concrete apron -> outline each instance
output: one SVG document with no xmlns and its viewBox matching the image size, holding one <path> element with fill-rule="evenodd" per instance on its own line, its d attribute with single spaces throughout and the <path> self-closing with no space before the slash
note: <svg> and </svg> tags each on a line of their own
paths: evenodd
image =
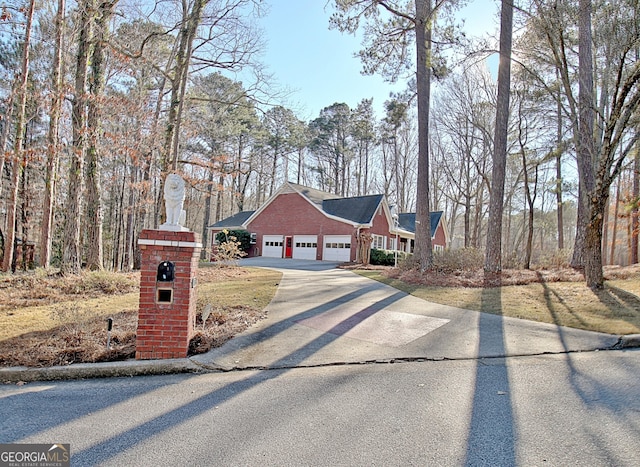
<svg viewBox="0 0 640 467">
<path fill-rule="evenodd" d="M 580 330 L 477 312 L 431 303 L 345 270 L 314 266 L 315 270 L 306 270 L 297 263 L 293 269 L 281 260 L 275 263 L 255 261 L 252 265 L 265 266 L 280 270 L 283 274 L 277 293 L 269 305 L 267 318 L 219 348 L 191 359 L 206 367 L 226 370 L 252 368 L 280 368 L 380 361 L 420 359 L 466 359 L 482 357 L 499 357 L 596 350 L 610 348 L 618 342 L 618 336 Z"/>
</svg>

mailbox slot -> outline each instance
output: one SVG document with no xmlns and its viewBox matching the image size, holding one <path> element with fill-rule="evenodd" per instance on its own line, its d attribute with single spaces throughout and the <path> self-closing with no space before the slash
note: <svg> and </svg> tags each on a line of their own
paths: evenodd
<svg viewBox="0 0 640 467">
<path fill-rule="evenodd" d="M 158 265 L 157 274 L 157 282 L 173 282 L 175 274 L 175 267 L 173 262 L 167 261 L 163 261 Z"/>
</svg>

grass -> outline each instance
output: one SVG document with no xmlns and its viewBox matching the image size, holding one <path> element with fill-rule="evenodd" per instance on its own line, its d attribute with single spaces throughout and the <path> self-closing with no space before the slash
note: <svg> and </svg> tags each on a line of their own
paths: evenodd
<svg viewBox="0 0 640 467">
<path fill-rule="evenodd" d="M 84 362 L 123 360 L 134 356 L 137 321 L 139 274 L 87 273 L 78 276 L 62 278 L 39 270 L 33 273 L 9 275 L 0 275 L 0 366 L 46 366 Z M 190 344 L 190 354 L 201 353 L 221 344 L 265 316 L 265 309 L 275 293 L 281 274 L 274 271 L 254 268 L 220 268 L 201 265 L 198 272 L 198 283 L 196 333 Z M 106 319 L 113 318 L 110 349 L 106 349 L 107 331 Z M 206 320 L 202 321 L 204 309 Z"/>
<path fill-rule="evenodd" d="M 360 275 L 379 281 L 428 301 L 456 307 L 529 320 L 618 335 L 640 333 L 640 278 L 636 276 L 625 279 L 608 280 L 603 290 L 595 292 L 590 289 L 582 282 L 542 282 L 489 288 L 471 287 L 446 287 L 415 284 L 389 277 L 382 270 L 358 270 Z"/>
</svg>

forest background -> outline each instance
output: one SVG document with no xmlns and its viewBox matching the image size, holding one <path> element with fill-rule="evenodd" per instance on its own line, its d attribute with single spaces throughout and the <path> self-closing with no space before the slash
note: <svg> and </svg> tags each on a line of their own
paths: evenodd
<svg viewBox="0 0 640 467">
<path fill-rule="evenodd" d="M 404 90 L 390 94 L 378 116 L 369 98 L 352 107 L 327 97 L 327 104 L 314 119 L 304 121 L 260 61 L 263 41 L 257 21 L 269 6 L 259 0 L 193 0 L 188 2 L 120 0 L 32 1 L 8 1 L 0 7 L 0 145 L 0 223 L 4 270 L 53 265 L 70 274 L 83 268 L 128 271 L 138 266 L 137 237 L 142 228 L 156 228 L 162 221 L 162 183 L 167 173 L 177 171 L 187 180 L 186 225 L 209 243 L 207 226 L 238 211 L 256 209 L 286 180 L 345 196 L 384 193 L 399 212 L 415 212 L 419 201 L 418 176 L 420 136 L 417 104 L 418 88 L 414 48 L 416 24 L 427 24 L 429 33 L 428 71 L 431 81 L 428 129 L 428 210 L 444 210 L 454 248 L 483 249 L 487 241 L 491 190 L 495 184 L 498 84 L 485 59 L 502 49 L 498 39 L 467 37 L 454 12 L 466 1 L 337 0 L 326 4 L 334 13 L 326 27 L 361 32 L 363 71 L 407 86 Z M 586 221 L 579 219 L 579 199 L 589 199 L 603 209 L 590 212 L 601 221 L 602 264 L 638 263 L 639 136 L 640 70 L 640 6 L 638 0 L 503 0 L 500 5 L 514 8 L 504 174 L 504 210 L 500 214 L 502 267 L 526 267 L 537 264 L 569 264 Z M 594 180 L 585 179 L 580 154 L 585 138 L 592 144 L 588 155 Z M 584 71 L 591 77 L 591 92 L 584 102 Z M 418 4 L 430 7 L 425 22 L 418 21 Z M 584 65 L 586 31 L 588 36 L 590 70 Z"/>
</svg>

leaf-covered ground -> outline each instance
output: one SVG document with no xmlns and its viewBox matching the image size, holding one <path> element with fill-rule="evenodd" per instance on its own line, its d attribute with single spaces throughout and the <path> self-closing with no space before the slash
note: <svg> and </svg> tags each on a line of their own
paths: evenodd
<svg viewBox="0 0 640 467">
<path fill-rule="evenodd" d="M 87 273 L 77 276 L 63 277 L 38 271 L 34 273 L 22 273 L 0 276 L 0 367 L 17 366 L 41 367 L 76 363 L 124 360 L 135 357 L 135 331 L 136 333 L 139 274 Z M 281 275 L 275 272 L 252 269 L 201 267 L 198 273 L 198 292 L 196 332 L 190 343 L 190 354 L 202 353 L 220 345 L 266 316 L 265 308 L 276 290 Z M 107 318 L 113 318 L 113 328 L 110 335 L 107 331 Z M 202 313 L 205 309 L 207 320 L 202 323 Z"/>
</svg>

